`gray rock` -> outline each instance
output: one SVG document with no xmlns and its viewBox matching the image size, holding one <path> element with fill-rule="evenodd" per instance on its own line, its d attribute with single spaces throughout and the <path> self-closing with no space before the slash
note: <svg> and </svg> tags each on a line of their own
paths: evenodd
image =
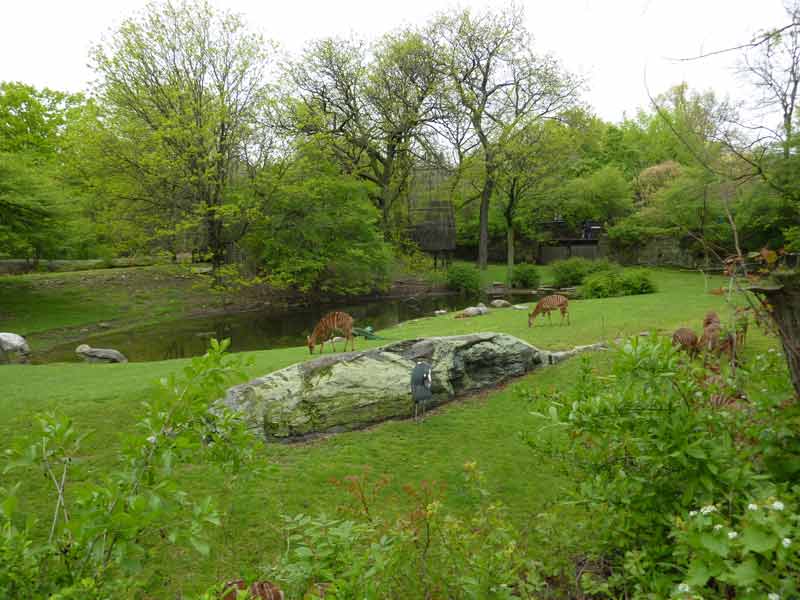
<svg viewBox="0 0 800 600">
<path fill-rule="evenodd" d="M 477 306 L 473 307 L 468 307 L 462 310 L 459 317 L 471 317 L 478 316 L 489 313 L 489 309 L 480 302 Z"/>
<path fill-rule="evenodd" d="M 76 348 L 75 352 L 87 362 L 118 363 L 127 363 L 128 359 L 123 354 L 118 351 L 113 349 L 93 348 L 86 344 L 81 344 Z"/>
<path fill-rule="evenodd" d="M 495 299 L 490 303 L 492 307 L 499 308 L 507 308 L 512 306 L 511 303 L 503 299 Z"/>
<path fill-rule="evenodd" d="M 439 309 L 434 311 L 434 315 L 438 316 L 442 315 L 447 314 L 448 311 L 443 309 Z"/>
<path fill-rule="evenodd" d="M 26 362 L 31 352 L 28 344 L 24 337 L 10 332 L 0 332 L 0 364 L 10 362 L 13 354 L 18 356 L 21 361 Z"/>
<path fill-rule="evenodd" d="M 433 364 L 432 406 L 447 402 L 458 396 L 495 386 L 509 378 L 521 376 L 540 365 L 552 364 L 568 356 L 564 353 L 552 353 L 538 349 L 513 336 L 495 333 L 478 333 L 467 335 L 406 340 L 371 350 L 330 355 L 291 366 L 241 385 L 230 388 L 222 402 L 230 408 L 243 414 L 252 428 L 267 439 L 282 439 L 303 437 L 317 433 L 334 432 L 356 429 L 388 419 L 409 417 L 413 412 L 413 402 L 410 391 L 410 374 L 418 359 Z"/>
<path fill-rule="evenodd" d="M 512 309 L 513 308 L 515 310 L 526 311 L 530 310 L 528 306 L 526 305 L 513 305 Z"/>
</svg>

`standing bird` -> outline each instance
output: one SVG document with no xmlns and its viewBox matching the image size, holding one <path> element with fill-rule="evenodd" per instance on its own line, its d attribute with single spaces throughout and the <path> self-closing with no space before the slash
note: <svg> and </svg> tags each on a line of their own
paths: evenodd
<svg viewBox="0 0 800 600">
<path fill-rule="evenodd" d="M 423 361 L 418 361 L 411 373 L 411 391 L 414 402 L 414 420 L 417 421 L 419 408 L 422 404 L 422 412 L 423 418 L 427 402 L 432 398 L 431 388 L 432 386 L 432 368 L 430 364 Z"/>
<path fill-rule="evenodd" d="M 528 321 L 528 326 L 531 327 L 537 315 L 541 313 L 546 313 L 551 323 L 551 317 L 550 312 L 556 310 L 560 310 L 562 318 L 561 323 L 562 324 L 566 315 L 568 325 L 570 323 L 569 314 L 569 301 L 567 297 L 559 294 L 555 294 L 544 297 L 538 302 L 533 311 L 529 314 Z"/>
</svg>

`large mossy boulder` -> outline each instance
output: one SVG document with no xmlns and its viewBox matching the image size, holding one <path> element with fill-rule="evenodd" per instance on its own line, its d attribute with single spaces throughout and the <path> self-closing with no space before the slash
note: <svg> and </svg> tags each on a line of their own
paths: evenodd
<svg viewBox="0 0 800 600">
<path fill-rule="evenodd" d="M 424 360 L 433 364 L 432 405 L 444 403 L 458 396 L 495 386 L 508 379 L 522 375 L 538 366 L 561 358 L 560 354 L 540 350 L 513 336 L 495 333 L 481 333 L 468 335 L 408 340 L 365 351 L 333 354 L 288 367 L 228 390 L 223 402 L 229 407 L 242 413 L 267 440 L 303 437 L 317 433 L 351 430 L 389 419 L 407 417 L 413 413 L 413 403 L 410 391 L 410 374 L 417 360 Z"/>
</svg>

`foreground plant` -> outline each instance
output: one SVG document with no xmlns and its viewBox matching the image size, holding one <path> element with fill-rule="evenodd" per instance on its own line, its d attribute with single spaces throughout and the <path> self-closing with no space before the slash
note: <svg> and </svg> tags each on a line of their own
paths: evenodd
<svg viewBox="0 0 800 600">
<path fill-rule="evenodd" d="M 210 497 L 195 501 L 179 487 L 173 465 L 200 462 L 217 463 L 233 476 L 252 455 L 253 444 L 242 423 L 222 408 L 209 410 L 210 402 L 220 397 L 227 383 L 237 374 L 240 361 L 225 354 L 230 342 L 213 340 L 206 355 L 192 359 L 180 376 L 162 379 L 160 393 L 144 404 L 145 414 L 136 426 L 137 433 L 124 439 L 117 465 L 111 472 L 99 474 L 82 465 L 82 443 L 87 434 L 78 435 L 70 418 L 50 414 L 39 417 L 38 439 L 8 453 L 4 473 L 20 472 L 20 477 L 39 467 L 51 484 L 54 498 L 53 516 L 51 522 L 19 524 L 18 495 L 22 482 L 0 491 L 0 554 L 8 568 L 0 571 L 0 598 L 120 598 L 145 582 L 136 582 L 146 562 L 165 544 L 187 545 L 204 555 L 209 555 L 208 527 L 220 525 L 221 514 Z"/>
<path fill-rule="evenodd" d="M 712 372 L 682 356 L 666 338 L 635 338 L 622 343 L 616 356 L 612 376 L 601 378 L 593 373 L 589 362 L 584 360 L 579 378 L 572 390 L 530 396 L 539 425 L 527 438 L 534 451 L 558 459 L 571 477 L 579 479 L 570 500 L 586 508 L 595 527 L 594 545 L 585 552 L 604 568 L 583 576 L 583 590 L 603 596 L 669 597 L 684 580 L 694 538 L 675 532 L 676 519 L 695 510 L 718 512 L 734 524 L 752 498 L 781 494 L 791 497 L 786 485 L 794 471 L 789 463 L 795 461 L 798 435 L 796 415 L 785 401 L 791 394 L 788 378 L 777 353 L 771 352 L 733 370 L 722 365 Z M 729 557 L 727 568 L 716 567 L 701 584 L 699 574 L 690 580 L 697 586 L 720 590 L 716 577 L 727 584 L 738 599 L 749 587 L 730 573 L 754 565 L 749 556 Z M 671 535 L 686 545 L 678 556 Z M 699 544 L 713 543 L 701 536 Z"/>
<path fill-rule="evenodd" d="M 338 484 L 352 492 L 353 507 L 342 507 L 347 517 L 297 515 L 284 517 L 287 548 L 277 563 L 265 570 L 266 578 L 278 584 L 289 598 L 416 598 L 444 599 L 475 598 L 532 598 L 545 586 L 538 574 L 538 565 L 530 560 L 504 507 L 489 498 L 481 483 L 482 477 L 474 462 L 464 465 L 466 487 L 463 491 L 476 499 L 475 509 L 464 518 L 447 511 L 442 485 L 430 482 L 404 488 L 409 504 L 408 510 L 396 520 L 381 518 L 377 506 L 370 505 L 386 483 L 385 479 L 372 483 L 367 476 L 347 478 Z"/>
</svg>

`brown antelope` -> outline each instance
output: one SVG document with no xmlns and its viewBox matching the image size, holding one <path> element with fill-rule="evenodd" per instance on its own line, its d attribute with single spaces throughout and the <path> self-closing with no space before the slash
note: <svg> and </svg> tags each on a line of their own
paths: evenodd
<svg viewBox="0 0 800 600">
<path fill-rule="evenodd" d="M 533 311 L 529 314 L 528 321 L 528 326 L 531 327 L 537 315 L 544 312 L 548 317 L 549 322 L 551 322 L 551 311 L 560 310 L 562 318 L 561 323 L 562 324 L 566 315 L 568 325 L 570 323 L 569 312 L 568 308 L 569 304 L 568 298 L 562 295 L 555 294 L 544 297 L 538 302 Z"/>
<path fill-rule="evenodd" d="M 325 341 L 332 337 L 335 332 L 340 332 L 345 339 L 345 352 L 349 341 L 354 352 L 354 340 L 352 331 L 353 323 L 353 318 L 347 313 L 336 311 L 326 315 L 318 322 L 311 335 L 307 337 L 307 341 L 310 353 L 313 354 L 316 343 L 320 343 L 320 355 L 323 352 Z M 335 344 L 331 339 L 331 345 L 335 353 Z"/>
<path fill-rule="evenodd" d="M 672 340 L 673 345 L 678 347 L 688 353 L 690 357 L 694 357 L 698 351 L 698 337 L 693 330 L 686 328 L 679 328 L 673 333 Z"/>
<path fill-rule="evenodd" d="M 703 329 L 712 324 L 717 324 L 715 325 L 720 326 L 720 319 L 716 312 L 712 311 L 709 311 L 704 318 L 702 326 L 703 326 Z"/>
<path fill-rule="evenodd" d="M 734 359 L 734 337 L 728 333 L 723 334 L 720 322 L 711 320 L 704 328 L 703 333 L 699 341 L 698 346 L 704 353 L 712 353 L 720 357 L 723 353 L 727 353 L 732 362 Z"/>
<path fill-rule="evenodd" d="M 226 582 L 223 588 L 223 595 L 221 600 L 234 600 L 240 596 L 239 591 L 246 592 L 240 597 L 246 597 L 255 600 L 284 600 L 284 592 L 270 582 L 261 581 L 255 582 L 248 587 L 242 579 Z"/>
</svg>

